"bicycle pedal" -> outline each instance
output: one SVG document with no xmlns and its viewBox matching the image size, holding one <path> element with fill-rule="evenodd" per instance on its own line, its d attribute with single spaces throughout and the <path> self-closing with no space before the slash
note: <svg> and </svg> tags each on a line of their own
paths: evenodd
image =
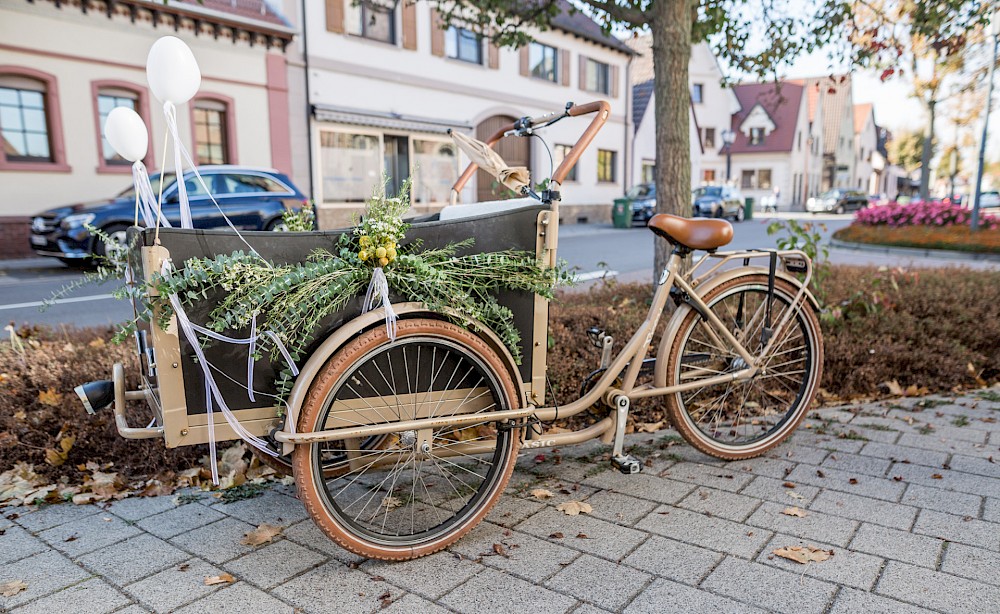
<svg viewBox="0 0 1000 614">
<path fill-rule="evenodd" d="M 603 338 L 605 335 L 605 331 L 597 327 L 591 327 L 586 330 L 586 334 L 591 344 L 596 347 L 601 348 L 603 344 Z"/>
<path fill-rule="evenodd" d="M 624 455 L 622 456 L 616 456 L 611 459 L 613 466 L 619 470 L 622 473 L 628 475 L 640 473 L 642 466 L 642 462 L 638 459 L 630 455 Z"/>
</svg>

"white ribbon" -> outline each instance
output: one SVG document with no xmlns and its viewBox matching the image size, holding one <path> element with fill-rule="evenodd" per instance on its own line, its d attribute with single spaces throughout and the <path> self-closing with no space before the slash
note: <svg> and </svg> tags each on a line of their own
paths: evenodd
<svg viewBox="0 0 1000 614">
<path fill-rule="evenodd" d="M 174 170 L 176 174 L 177 191 L 178 195 L 181 219 L 181 228 L 193 228 L 193 222 L 184 177 L 184 168 L 182 164 L 182 155 L 189 158 L 180 138 L 176 117 L 176 108 L 173 103 L 168 101 L 164 103 L 163 110 L 168 128 L 173 142 L 174 164 Z"/>
<path fill-rule="evenodd" d="M 385 312 L 385 320 L 386 328 L 390 341 L 394 341 L 397 334 L 397 317 L 389 300 L 389 292 L 388 283 L 382 267 L 376 267 L 373 272 L 363 305 L 363 314 L 375 308 L 376 302 L 380 299 L 381 304 Z"/>
<path fill-rule="evenodd" d="M 214 405 L 217 404 L 225 419 L 236 434 L 250 445 L 267 454 L 277 457 L 279 454 L 270 448 L 265 441 L 250 433 L 233 413 L 224 399 L 211 371 L 211 365 L 208 361 L 198 338 L 199 333 L 216 340 L 241 345 L 250 345 L 251 351 L 248 361 L 248 380 L 247 388 L 251 399 L 253 399 L 253 358 L 252 353 L 258 339 L 263 335 L 272 339 L 288 364 L 293 376 L 298 375 L 299 371 L 286 348 L 277 335 L 270 330 L 260 334 L 256 334 L 256 318 L 253 319 L 251 336 L 245 339 L 235 338 L 220 334 L 192 322 L 184 310 L 177 293 L 169 295 L 169 300 L 173 308 L 182 331 L 195 352 L 204 377 L 206 393 L 206 404 L 212 475 L 214 484 L 218 485 L 218 473 L 215 449 L 214 418 L 213 413 Z M 168 278 L 171 267 L 169 261 L 163 263 L 162 274 Z"/>
<path fill-rule="evenodd" d="M 156 225 L 157 216 L 154 213 L 158 207 L 157 198 L 152 188 L 146 167 L 140 159 L 132 164 L 132 173 L 134 185 L 137 195 L 137 199 L 136 204 L 142 217 L 145 227 L 150 228 Z M 161 215 L 159 217 L 161 225 L 167 227 L 171 226 L 168 220 Z"/>
</svg>

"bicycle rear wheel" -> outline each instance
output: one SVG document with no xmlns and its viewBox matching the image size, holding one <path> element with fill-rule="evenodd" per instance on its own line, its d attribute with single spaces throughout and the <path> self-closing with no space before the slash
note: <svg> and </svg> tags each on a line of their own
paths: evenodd
<svg viewBox="0 0 1000 614">
<path fill-rule="evenodd" d="M 508 425 L 486 419 L 463 427 L 445 425 L 439 428 L 393 432 L 375 449 L 356 439 L 296 446 L 292 458 L 299 495 L 316 524 L 331 538 L 349 551 L 374 559 L 403 560 L 434 553 L 459 539 L 483 518 L 502 493 L 514 467 L 518 446 L 517 432 Z M 368 331 L 339 351 L 323 369 L 307 396 L 299 423 L 300 432 L 510 409 L 518 407 L 516 387 L 502 361 L 484 341 L 463 328 L 446 322 L 420 319 L 399 321 L 396 340 L 390 343 L 383 325 Z M 332 455 L 346 455 L 347 463 L 336 475 L 324 474 L 324 460 Z"/>
<path fill-rule="evenodd" d="M 735 460 L 759 456 L 782 442 L 803 419 L 818 389 L 823 367 L 823 343 L 818 319 L 811 303 L 804 301 L 783 331 L 774 331 L 777 336 L 760 372 L 750 379 L 700 387 L 666 396 L 667 413 L 675 427 L 688 442 L 702 452 L 722 459 Z M 657 361 L 656 386 L 673 386 L 737 372 L 747 367 L 734 346 L 723 339 L 716 329 L 693 308 L 684 316 L 665 361 Z M 753 357 L 759 355 L 764 346 L 762 332 L 765 324 L 768 292 L 768 275 L 752 274 L 738 277 L 710 290 L 702 299 Z M 776 279 L 772 307 L 772 327 L 780 322 L 791 307 L 798 288 L 784 279 Z"/>
</svg>

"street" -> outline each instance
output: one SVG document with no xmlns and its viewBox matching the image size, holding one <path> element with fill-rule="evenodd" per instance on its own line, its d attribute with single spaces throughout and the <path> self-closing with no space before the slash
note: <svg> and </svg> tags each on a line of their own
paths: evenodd
<svg viewBox="0 0 1000 614">
<path fill-rule="evenodd" d="M 12 321 L 19 325 L 37 324 L 85 327 L 117 324 L 132 317 L 132 307 L 111 297 L 114 286 L 110 281 L 102 285 L 88 284 L 76 289 L 43 310 L 44 302 L 66 286 L 82 279 L 83 273 L 66 267 L 54 258 L 37 258 L 0 263 L 0 322 Z M 644 227 L 623 230 L 606 225 L 568 225 L 560 228 L 559 256 L 577 269 L 581 281 L 596 279 L 606 274 L 622 281 L 646 281 L 651 279 L 654 235 Z M 1000 263 L 947 259 L 902 257 L 870 252 L 830 249 L 830 261 L 839 264 L 909 266 L 950 266 L 997 267 Z M 777 236 L 767 236 L 766 228 L 774 216 L 736 224 L 734 240 L 726 249 L 774 248 Z M 827 240 L 835 230 L 849 225 L 852 215 L 811 215 L 800 213 L 780 213 L 780 217 L 821 224 L 820 231 Z"/>
</svg>

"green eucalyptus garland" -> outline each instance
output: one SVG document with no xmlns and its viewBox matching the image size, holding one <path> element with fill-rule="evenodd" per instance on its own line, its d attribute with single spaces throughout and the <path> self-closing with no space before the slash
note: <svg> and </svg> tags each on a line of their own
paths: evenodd
<svg viewBox="0 0 1000 614">
<path fill-rule="evenodd" d="M 240 251 L 215 257 L 188 259 L 180 270 L 154 279 L 153 285 L 161 296 L 176 294 L 184 305 L 193 305 L 221 291 L 223 297 L 210 313 L 206 327 L 218 332 L 247 328 L 256 317 L 258 333 L 269 331 L 277 334 L 295 362 L 302 360 L 323 319 L 342 310 L 368 287 L 375 267 L 381 266 L 391 291 L 407 301 L 418 302 L 465 327 L 471 321 L 494 331 L 520 364 L 520 335 L 513 323 L 513 313 L 493 297 L 500 290 L 526 291 L 552 300 L 555 286 L 571 283 L 572 275 L 564 264 L 554 268 L 538 263 L 534 253 L 514 250 L 457 255 L 475 244 L 472 238 L 437 249 L 421 249 L 420 242 L 401 243 L 409 226 L 400 217 L 408 208 L 408 186 L 404 185 L 399 197 L 386 198 L 383 185 L 369 201 L 363 219 L 354 232 L 341 235 L 335 254 L 323 249 L 314 251 L 306 262 L 283 265 L 266 262 L 257 255 Z M 174 312 L 167 301 L 160 300 L 156 310 L 159 325 L 166 328 Z M 291 373 L 285 369 L 275 384 L 283 397 L 293 384 Z M 277 345 L 262 336 L 258 351 L 278 358 Z M 391 245 L 391 259 L 372 256 L 373 246 Z"/>
</svg>

